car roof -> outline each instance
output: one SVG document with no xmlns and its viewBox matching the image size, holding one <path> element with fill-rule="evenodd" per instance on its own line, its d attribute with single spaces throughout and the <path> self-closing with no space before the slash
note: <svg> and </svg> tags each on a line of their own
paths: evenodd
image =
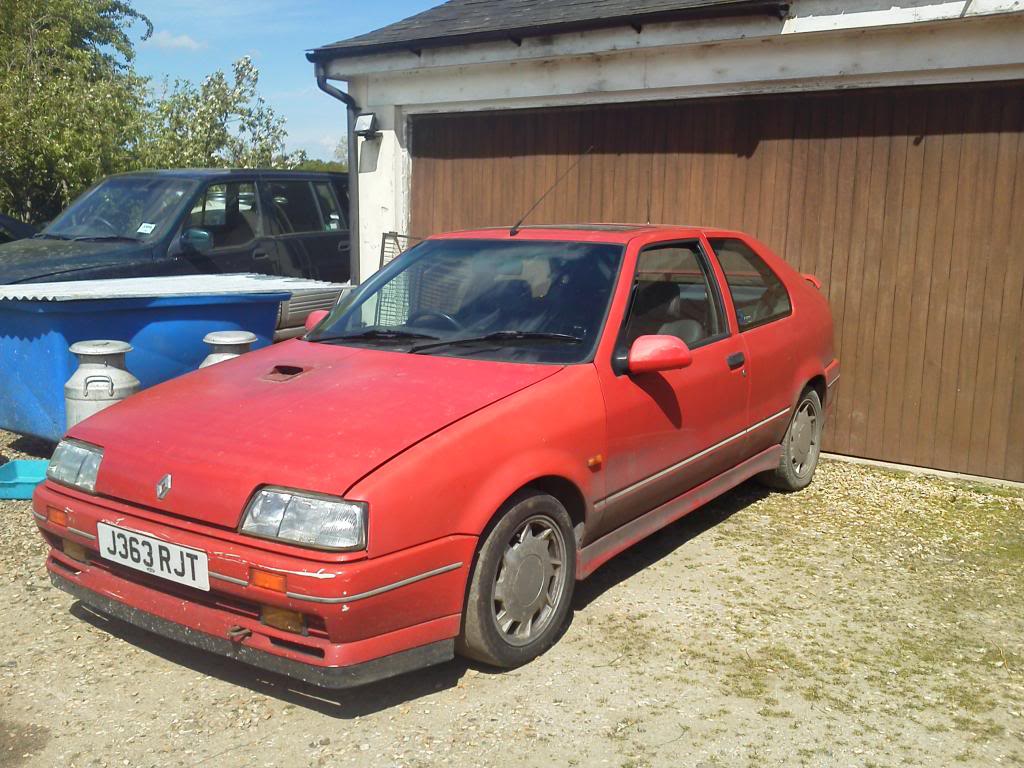
<svg viewBox="0 0 1024 768">
<path fill-rule="evenodd" d="M 428 239 L 512 239 L 521 240 L 580 241 L 624 244 L 641 235 L 667 239 L 689 239 L 699 237 L 701 233 L 723 232 L 713 228 L 681 225 L 611 223 L 583 223 L 558 225 L 524 225 L 512 236 L 509 227 L 493 227 L 452 232 L 435 235 Z"/>
<path fill-rule="evenodd" d="M 184 168 L 182 169 L 157 169 L 116 174 L 111 177 L 163 177 L 207 181 L 219 179 L 230 179 L 234 177 L 241 177 L 250 178 L 255 175 L 265 178 L 295 179 L 320 178 L 336 180 L 340 179 L 347 180 L 347 173 L 339 172 L 271 169 L 248 169 L 232 168 L 228 169 L 208 168 Z"/>
</svg>

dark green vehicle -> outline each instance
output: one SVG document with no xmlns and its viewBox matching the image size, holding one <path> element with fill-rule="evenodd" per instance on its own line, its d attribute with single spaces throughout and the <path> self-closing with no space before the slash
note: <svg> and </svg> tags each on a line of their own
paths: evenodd
<svg viewBox="0 0 1024 768">
<path fill-rule="evenodd" d="M 0 245 L 0 284 L 188 274 L 251 273 L 311 278 L 333 282 L 347 282 L 350 275 L 347 181 L 345 174 L 292 171 L 252 170 L 162 170 L 110 176 L 89 189 L 40 232 L 31 237 Z"/>
</svg>

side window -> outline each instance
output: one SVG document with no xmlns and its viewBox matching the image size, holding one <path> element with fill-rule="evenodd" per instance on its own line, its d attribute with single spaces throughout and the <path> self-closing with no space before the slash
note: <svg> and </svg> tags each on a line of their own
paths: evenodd
<svg viewBox="0 0 1024 768">
<path fill-rule="evenodd" d="M 344 216 L 335 195 L 331 184 L 327 182 L 314 182 L 313 187 L 319 204 L 323 222 L 323 231 L 339 231 L 347 228 Z"/>
<path fill-rule="evenodd" d="M 253 240 L 258 232 L 258 214 L 255 187 L 251 182 L 212 183 L 190 212 L 187 227 L 207 230 L 212 235 L 214 248 L 221 248 L 243 245 Z"/>
<path fill-rule="evenodd" d="M 270 181 L 265 184 L 266 193 L 265 200 L 272 233 L 279 234 L 318 232 L 325 231 L 325 227 L 320 218 L 319 208 L 311 184 L 307 181 Z"/>
<path fill-rule="evenodd" d="M 781 281 L 762 259 L 748 246 L 740 240 L 723 238 L 709 240 L 718 259 L 726 278 L 736 311 L 738 324 L 741 331 L 787 316 L 791 313 L 791 305 L 788 293 Z"/>
<path fill-rule="evenodd" d="M 714 289 L 707 262 L 696 243 L 650 247 L 639 254 L 633 295 L 624 334 L 624 343 L 628 346 L 641 335 L 666 334 L 681 338 L 689 347 L 698 346 L 719 336 L 726 328 L 717 293 Z"/>
</svg>

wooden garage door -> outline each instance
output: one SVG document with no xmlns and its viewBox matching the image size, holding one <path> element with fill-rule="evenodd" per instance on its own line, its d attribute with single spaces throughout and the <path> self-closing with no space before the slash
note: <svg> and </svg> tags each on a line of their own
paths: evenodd
<svg viewBox="0 0 1024 768">
<path fill-rule="evenodd" d="M 1021 314 L 1024 266 L 1024 83 L 951 87 L 857 91 L 573 109 L 416 117 L 413 123 L 412 228 L 414 234 L 513 222 L 588 146 L 594 149 L 531 216 L 532 223 L 595 221 L 666 222 L 723 226 L 746 230 L 768 243 L 800 270 L 818 275 L 831 302 L 843 375 L 826 448 L 844 453 L 1024 481 L 1024 319 Z"/>
</svg>

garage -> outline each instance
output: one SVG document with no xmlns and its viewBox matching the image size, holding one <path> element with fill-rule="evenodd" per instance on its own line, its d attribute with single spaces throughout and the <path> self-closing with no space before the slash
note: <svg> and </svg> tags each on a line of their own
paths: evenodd
<svg viewBox="0 0 1024 768">
<path fill-rule="evenodd" d="M 362 112 L 373 112 L 380 129 L 359 139 L 361 269 L 364 276 L 377 269 L 383 233 L 420 237 L 452 229 L 511 224 L 564 175 L 528 218 L 531 223 L 650 222 L 732 227 L 754 234 L 803 272 L 817 276 L 830 301 L 843 373 L 824 448 L 847 455 L 1024 482 L 1024 257 L 1021 253 L 1024 195 L 1024 11 L 1004 0 L 896 5 L 870 0 L 850 8 L 819 0 L 790 2 L 667 2 L 530 4 L 526 16 L 492 0 L 456 0 L 394 25 L 310 53 L 319 77 L 346 81 Z"/>
<path fill-rule="evenodd" d="M 844 379 L 826 447 L 840 453 L 1024 480 L 1024 354 L 1018 354 L 1023 330 L 1021 310 L 1024 220 L 1019 212 L 1024 196 L 1024 84 L 1015 82 L 966 87 L 900 88 L 511 112 L 420 116 L 412 120 L 412 233 L 418 234 L 506 223 L 511 212 L 524 213 L 574 162 L 581 161 L 529 217 L 532 223 L 603 221 L 709 224 L 753 232 L 797 267 L 820 278 L 833 310 Z"/>
</svg>

